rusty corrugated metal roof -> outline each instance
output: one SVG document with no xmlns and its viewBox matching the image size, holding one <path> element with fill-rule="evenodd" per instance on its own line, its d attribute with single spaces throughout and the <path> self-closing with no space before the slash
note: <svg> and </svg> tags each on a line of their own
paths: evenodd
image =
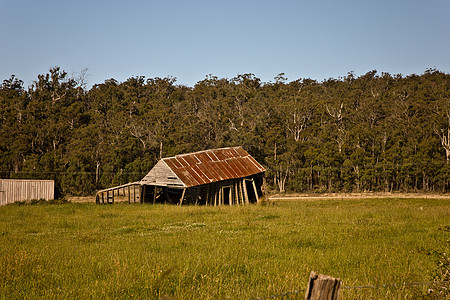
<svg viewBox="0 0 450 300">
<path fill-rule="evenodd" d="M 229 179 L 242 178 L 266 171 L 262 166 L 241 147 L 235 147 L 207 150 L 193 153 L 178 155 L 174 157 L 164 158 L 162 160 L 176 175 L 187 187 L 191 187 Z"/>
</svg>

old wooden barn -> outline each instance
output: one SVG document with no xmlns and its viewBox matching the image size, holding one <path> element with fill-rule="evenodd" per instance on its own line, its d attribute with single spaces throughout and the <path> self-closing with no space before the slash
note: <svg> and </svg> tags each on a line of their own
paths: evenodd
<svg viewBox="0 0 450 300">
<path fill-rule="evenodd" d="M 115 193 L 124 195 L 128 194 L 128 202 L 149 203 L 194 204 L 211 205 L 227 205 L 246 204 L 258 201 L 263 196 L 264 168 L 250 155 L 241 147 L 231 147 L 227 148 L 214 149 L 179 155 L 161 159 L 141 181 L 98 191 L 96 199 L 97 203 L 113 203 Z"/>
<path fill-rule="evenodd" d="M 0 179 L 0 205 L 3 205 L 20 201 L 38 200 L 42 199 L 49 200 L 54 200 L 54 180 L 35 180 L 13 179 Z"/>
</svg>

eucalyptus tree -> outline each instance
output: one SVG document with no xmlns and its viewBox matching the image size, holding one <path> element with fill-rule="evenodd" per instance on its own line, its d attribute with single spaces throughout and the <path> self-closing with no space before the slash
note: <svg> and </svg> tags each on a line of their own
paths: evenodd
<svg viewBox="0 0 450 300">
<path fill-rule="evenodd" d="M 23 86 L 23 81 L 12 75 L 9 79 L 5 79 L 0 86 L 0 162 L 0 171 L 3 177 L 9 177 L 11 171 L 17 173 L 23 163 L 25 158 L 29 151 L 29 146 L 31 137 L 26 134 L 27 126 L 26 122 L 27 112 L 28 95 Z"/>
</svg>

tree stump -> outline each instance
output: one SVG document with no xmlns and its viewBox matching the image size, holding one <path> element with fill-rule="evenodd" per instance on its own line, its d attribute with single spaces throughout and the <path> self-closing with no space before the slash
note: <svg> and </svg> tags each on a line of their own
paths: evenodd
<svg viewBox="0 0 450 300">
<path fill-rule="evenodd" d="M 337 300 L 339 296 L 339 290 L 341 286 L 341 282 L 340 280 L 327 275 L 317 274 L 313 271 L 312 271 L 309 278 L 308 285 L 305 295 L 305 300 Z"/>
</svg>

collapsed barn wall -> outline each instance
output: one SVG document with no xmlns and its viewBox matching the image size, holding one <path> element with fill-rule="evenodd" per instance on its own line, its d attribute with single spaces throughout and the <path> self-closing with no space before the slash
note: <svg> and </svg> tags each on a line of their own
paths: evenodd
<svg viewBox="0 0 450 300">
<path fill-rule="evenodd" d="M 258 174 L 250 177 L 226 180 L 212 183 L 183 189 L 160 186 L 144 185 L 142 198 L 144 203 L 162 203 L 200 205 L 208 205 L 212 206 L 223 205 L 232 205 L 247 204 L 257 202 L 263 195 L 263 174 Z"/>
</svg>

